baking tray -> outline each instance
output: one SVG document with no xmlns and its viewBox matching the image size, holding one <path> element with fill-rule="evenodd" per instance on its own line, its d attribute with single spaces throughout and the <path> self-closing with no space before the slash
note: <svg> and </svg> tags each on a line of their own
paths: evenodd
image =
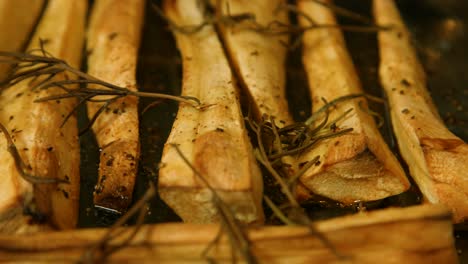
<svg viewBox="0 0 468 264">
<path fill-rule="evenodd" d="M 443 119 L 451 131 L 464 140 L 468 141 L 468 71 L 467 58 L 468 35 L 465 30 L 468 23 L 468 1 L 411 0 L 401 1 L 397 2 L 404 18 L 414 37 L 414 41 L 423 64 L 428 74 L 429 89 Z M 147 11 L 139 57 L 137 73 L 139 90 L 175 94 L 180 94 L 181 80 L 181 61 L 172 36 L 162 19 L 153 12 L 148 1 Z M 139 165 L 139 173 L 133 199 L 137 199 L 145 192 L 149 180 L 157 181 L 158 168 L 163 146 L 169 134 L 177 109 L 177 104 L 165 101 L 141 115 L 140 123 L 141 143 L 141 159 Z M 97 176 L 99 149 L 92 133 L 88 132 L 80 138 L 81 146 L 81 174 L 80 227 L 109 226 L 120 215 L 104 210 L 95 209 L 92 204 L 92 195 Z M 345 32 L 345 38 L 365 91 L 374 95 L 383 96 L 378 80 L 378 55 L 376 33 L 357 33 Z M 288 61 L 287 82 L 288 97 L 293 115 L 296 120 L 304 120 L 310 113 L 311 104 L 307 94 L 307 83 L 300 59 L 300 48 L 291 51 Z M 179 217 L 158 198 L 151 202 L 150 210 L 145 220 L 148 223 L 155 223 L 181 221 Z M 392 206 L 406 206 L 419 203 L 419 192 L 414 188 L 404 194 L 368 204 L 368 209 L 377 209 Z M 322 219 L 355 212 L 358 208 L 327 205 L 319 202 L 308 204 L 308 210 L 313 213 L 314 219 Z M 468 230 L 465 225 L 457 225 L 455 233 L 457 244 L 462 263 L 468 263 Z M 338 0 L 336 4 L 371 18 L 371 0 Z M 398 154 L 393 137 L 389 121 L 382 106 L 372 105 L 386 118 L 384 126 L 381 131 L 390 147 Z M 79 109 L 79 126 L 84 127 L 87 121 L 85 109 Z M 145 109 L 152 100 L 142 98 L 140 102 L 139 109 Z M 339 23 L 355 23 L 350 20 L 340 18 Z M 85 62 L 82 67 L 86 69 Z M 153 3 L 159 4 L 160 0 Z"/>
</svg>

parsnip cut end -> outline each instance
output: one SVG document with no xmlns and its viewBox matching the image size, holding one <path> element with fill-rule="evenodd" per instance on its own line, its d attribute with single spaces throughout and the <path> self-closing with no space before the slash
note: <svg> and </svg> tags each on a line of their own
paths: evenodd
<svg viewBox="0 0 468 264">
<path fill-rule="evenodd" d="M 159 193 L 161 197 L 185 222 L 194 223 L 207 223 L 220 222 L 220 218 L 216 204 L 212 202 L 214 198 L 212 191 L 206 188 L 196 188 L 174 187 L 166 188 L 160 185 L 160 189 Z M 257 224 L 263 223 L 263 212 L 257 211 L 262 207 L 258 205 L 258 199 L 255 198 L 250 191 L 227 191 L 217 190 L 216 192 L 220 197 L 229 207 L 233 213 L 233 216 L 242 223 Z"/>
<path fill-rule="evenodd" d="M 428 170 L 434 181 L 434 190 L 439 200 L 449 206 L 453 210 L 454 218 L 457 222 L 462 222 L 468 220 L 468 145 L 458 141 L 461 144 L 457 146 L 452 144 L 452 148 L 448 145 L 431 146 L 427 145 L 427 140 L 423 140 L 422 149 L 425 157 Z"/>
<path fill-rule="evenodd" d="M 382 199 L 405 191 L 409 187 L 401 183 L 400 179 L 394 176 L 392 172 L 386 169 L 383 165 L 370 151 L 367 150 L 350 159 L 329 165 L 325 164 L 322 172 L 309 176 L 305 175 L 301 181 L 309 190 L 316 194 L 328 197 L 329 198 L 347 204 L 359 201 L 370 201 Z"/>
</svg>

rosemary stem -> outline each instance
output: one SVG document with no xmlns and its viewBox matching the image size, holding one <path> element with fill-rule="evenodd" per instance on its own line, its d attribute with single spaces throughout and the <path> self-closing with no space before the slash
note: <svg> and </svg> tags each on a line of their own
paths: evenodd
<svg viewBox="0 0 468 264">
<path fill-rule="evenodd" d="M 154 98 L 164 99 L 168 99 L 193 105 L 194 106 L 199 106 L 200 104 L 195 98 L 182 96 L 177 96 L 159 93 L 138 92 L 133 92 L 133 91 L 128 94 L 139 97 Z"/>
<path fill-rule="evenodd" d="M 283 213 L 266 195 L 264 195 L 264 199 L 267 204 L 273 212 L 276 217 L 281 220 L 284 224 L 291 225 L 297 225 L 286 216 Z"/>
</svg>

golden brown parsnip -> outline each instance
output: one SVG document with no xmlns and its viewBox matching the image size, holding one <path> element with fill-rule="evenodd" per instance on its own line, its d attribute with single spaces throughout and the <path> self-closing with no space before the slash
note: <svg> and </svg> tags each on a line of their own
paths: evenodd
<svg viewBox="0 0 468 264">
<path fill-rule="evenodd" d="M 378 35 L 380 58 L 380 65 L 379 70 L 381 83 L 387 95 L 390 104 L 392 124 L 402 156 L 408 165 L 411 175 L 416 182 L 426 201 L 432 203 L 442 203 L 450 207 L 454 214 L 454 222 L 465 221 L 468 217 L 468 145 L 462 140 L 453 134 L 446 128 L 439 115 L 426 88 L 426 76 L 411 43 L 411 37 L 402 20 L 393 0 L 375 0 L 373 8 L 376 21 L 381 25 L 392 25 L 392 30 L 379 31 Z"/>
<path fill-rule="evenodd" d="M 409 183 L 399 163 L 382 138 L 371 115 L 362 108 L 368 107 L 365 98 L 358 98 L 341 103 L 329 110 L 329 120 L 334 120 L 350 109 L 353 109 L 347 116 L 337 123 L 338 129 L 352 128 L 353 130 L 347 134 L 320 142 L 314 147 L 299 158 L 300 162 L 305 162 L 320 154 L 320 162 L 310 168 L 300 179 L 301 183 L 311 192 L 345 203 L 350 203 L 356 201 L 369 201 L 382 199 L 386 197 L 398 194 L 408 189 Z M 363 93 L 359 79 L 347 50 L 342 33 L 338 28 L 325 27 L 306 31 L 303 37 L 303 61 L 307 74 L 313 105 L 313 113 L 324 105 L 323 99 L 329 102 L 343 96 Z M 319 24 L 333 25 L 337 24 L 332 11 L 328 8 L 313 1 L 299 1 L 298 9 Z M 301 17 L 300 22 L 302 26 L 310 26 L 309 22 Z"/>
<path fill-rule="evenodd" d="M 217 208 L 213 201 L 213 194 L 202 182 L 187 165 L 171 144 L 177 144 L 180 150 L 216 191 L 230 208 L 237 219 L 245 223 L 263 223 L 262 196 L 262 178 L 254 158 L 252 148 L 245 127 L 238 99 L 238 93 L 234 78 L 218 38 L 212 26 L 207 26 L 192 35 L 175 31 L 176 40 L 183 59 L 183 80 L 182 95 L 197 97 L 206 107 L 199 109 L 187 104 L 180 104 L 178 114 L 164 149 L 159 177 L 159 192 L 164 201 L 186 222 L 207 223 L 219 220 Z M 165 1 L 165 11 L 167 16 L 178 25 L 193 25 L 202 22 L 202 11 L 195 1 L 188 0 Z"/>
<path fill-rule="evenodd" d="M 93 76 L 116 85 L 127 88 L 133 91 L 137 91 L 136 76 L 137 58 L 144 15 L 145 1 L 141 0 L 98 0 L 94 3 L 88 31 L 88 73 Z M 137 173 L 138 161 L 140 153 L 139 138 L 138 103 L 137 97 L 127 96 L 109 105 L 109 110 L 102 112 L 96 120 L 92 127 L 99 145 L 102 150 L 100 154 L 99 177 L 94 194 L 94 201 L 95 205 L 113 209 L 121 212 L 125 211 L 132 200 L 132 195 Z M 94 116 L 103 103 L 87 102 L 88 114 L 90 118 Z"/>
</svg>

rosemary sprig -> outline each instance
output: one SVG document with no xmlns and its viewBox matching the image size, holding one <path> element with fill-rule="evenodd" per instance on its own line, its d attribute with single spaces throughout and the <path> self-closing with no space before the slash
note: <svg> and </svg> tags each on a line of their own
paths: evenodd
<svg viewBox="0 0 468 264">
<path fill-rule="evenodd" d="M 281 180 L 288 176 L 281 176 L 280 170 L 275 170 L 273 164 L 281 163 L 280 159 L 286 156 L 292 156 L 297 155 L 310 148 L 322 141 L 343 135 L 352 131 L 354 128 L 339 128 L 336 124 L 346 118 L 354 109 L 349 109 L 342 114 L 331 120 L 329 118 L 329 112 L 340 103 L 359 98 L 364 98 L 381 103 L 385 103 L 383 99 L 366 94 L 352 94 L 339 97 L 329 102 L 324 101 L 325 103 L 319 110 L 314 113 L 304 122 L 299 122 L 280 128 L 276 126 L 273 118 L 266 116 L 257 124 L 249 115 L 245 119 L 250 128 L 254 131 L 257 140 L 258 148 L 255 153 L 257 158 L 267 169 L 277 181 L 285 195 L 292 204 L 295 204 L 292 194 L 288 193 L 287 186 L 293 182 L 290 177 L 288 185 Z M 374 112 L 366 108 L 362 110 L 370 114 Z M 304 173 L 306 169 L 302 168 L 298 173 Z M 359 104 L 360 108 L 365 108 L 361 101 Z M 298 179 L 299 175 L 294 175 L 292 179 Z M 310 164 L 306 164 L 305 167 L 310 167 Z"/>
<path fill-rule="evenodd" d="M 0 63 L 7 63 L 16 65 L 10 73 L 7 79 L 0 83 L 0 87 L 5 88 L 13 86 L 23 81 L 29 80 L 29 84 L 32 91 L 56 88 L 60 89 L 62 93 L 51 95 L 36 99 L 34 102 L 38 103 L 56 100 L 74 98 L 78 99 L 78 103 L 73 109 L 64 119 L 61 125 L 61 128 L 73 114 L 77 111 L 78 107 L 88 102 L 94 102 L 101 103 L 100 107 L 93 116 L 85 128 L 80 133 L 80 135 L 87 131 L 94 123 L 98 117 L 104 110 L 108 109 L 111 104 L 124 97 L 129 96 L 172 100 L 182 103 L 186 103 L 201 110 L 205 107 L 197 98 L 190 96 L 179 96 L 157 93 L 151 93 L 135 91 L 106 82 L 72 67 L 66 61 L 53 57 L 44 49 L 42 43 L 41 48 L 36 50 L 25 53 L 7 52 L 0 51 Z M 65 78 L 58 81 L 55 77 L 60 74 Z M 32 54 L 39 51 L 43 55 L 38 55 Z M 69 75 L 77 77 L 77 79 L 70 79 Z"/>
<path fill-rule="evenodd" d="M 329 102 L 325 102 L 325 105 L 324 105 L 318 110 L 309 117 L 305 122 L 305 124 L 309 126 L 310 125 L 316 120 L 320 117 L 321 114 L 327 111 L 331 108 L 342 102 L 358 98 L 366 98 L 366 99 L 380 103 L 385 103 L 385 100 L 365 93 L 358 93 L 356 94 L 351 94 L 344 96 L 339 97 Z"/>
<path fill-rule="evenodd" d="M 343 8 L 317 0 L 310 0 L 322 5 L 332 10 L 338 15 L 350 18 L 358 22 L 364 23 L 364 25 L 350 25 L 320 24 L 315 22 L 311 17 L 297 9 L 296 5 L 286 4 L 279 4 L 275 10 L 276 13 L 283 12 L 287 12 L 303 18 L 310 23 L 306 26 L 302 26 L 295 24 L 287 24 L 277 20 L 273 20 L 263 25 L 257 21 L 254 13 L 244 12 L 246 13 L 231 14 L 228 2 L 218 0 L 214 6 L 208 1 L 199 1 L 200 8 L 204 11 L 204 20 L 198 24 L 192 25 L 178 25 L 165 16 L 164 12 L 155 4 L 152 4 L 152 8 L 158 16 L 167 22 L 170 30 L 184 34 L 194 34 L 200 31 L 207 26 L 213 25 L 222 26 L 238 30 L 254 31 L 260 34 L 273 36 L 290 35 L 292 34 L 296 36 L 296 40 L 292 42 L 291 47 L 298 47 L 304 33 L 310 30 L 314 30 L 320 28 L 338 28 L 345 31 L 358 32 L 376 32 L 382 30 L 388 30 L 389 26 L 384 26 L 376 25 L 371 19 Z M 226 13 L 222 13 L 222 6 L 224 2 L 226 6 Z"/>
<path fill-rule="evenodd" d="M 360 14 L 352 11 L 345 8 L 340 7 L 334 4 L 329 2 L 325 2 L 321 0 L 298 0 L 300 1 L 304 1 L 304 2 L 308 1 L 316 3 L 328 8 L 333 11 L 336 15 L 348 18 L 356 21 L 359 22 L 370 25 L 375 25 L 374 21 L 370 18 Z"/>
</svg>

